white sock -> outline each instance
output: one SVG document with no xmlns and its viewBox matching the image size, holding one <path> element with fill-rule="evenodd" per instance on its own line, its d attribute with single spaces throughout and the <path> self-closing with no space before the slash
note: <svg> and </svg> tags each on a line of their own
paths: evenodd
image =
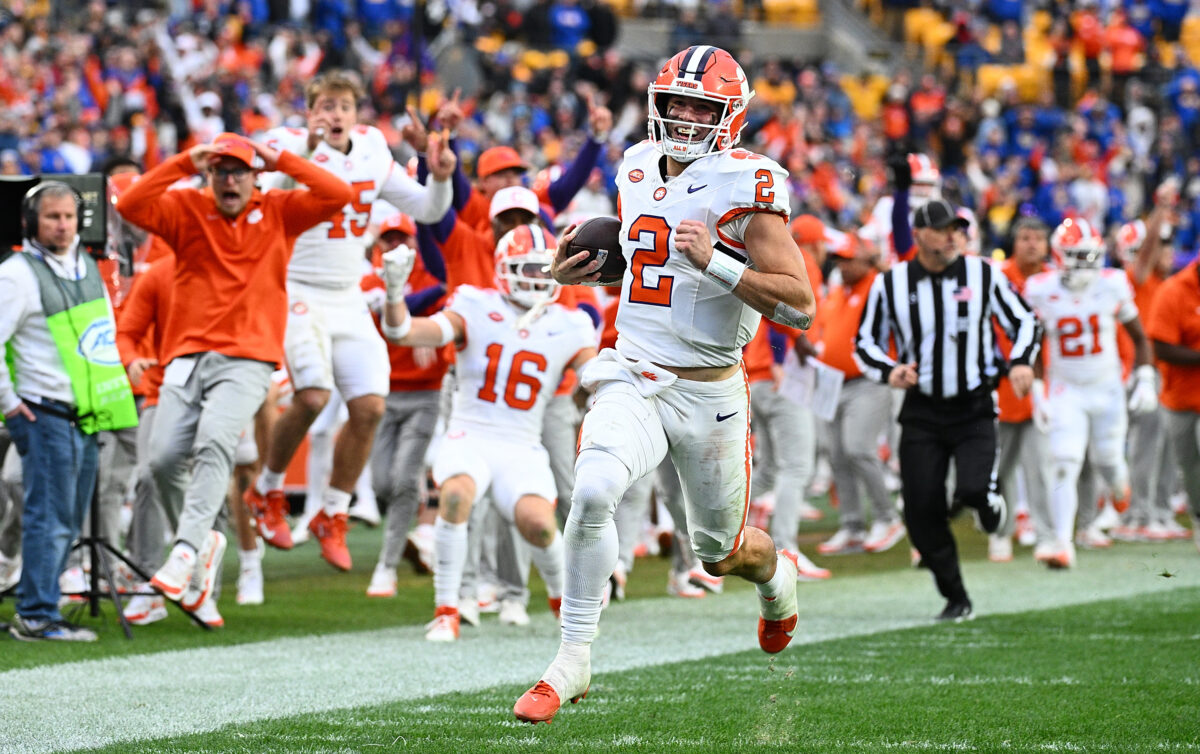
<svg viewBox="0 0 1200 754">
<path fill-rule="evenodd" d="M 1073 541 L 1074 526 L 1078 505 L 1077 494 L 1073 483 L 1057 485 L 1051 492 L 1051 505 L 1054 528 L 1057 539 L 1062 542 L 1068 543 Z"/>
<path fill-rule="evenodd" d="M 788 579 L 789 571 L 783 565 L 784 556 L 777 554 L 777 562 L 775 572 L 771 579 L 764 583 L 756 585 L 759 595 L 767 599 L 773 599 L 779 596 L 785 592 L 785 588 L 789 586 L 789 582 L 791 582 L 791 588 L 794 589 L 794 579 Z"/>
<path fill-rule="evenodd" d="M 329 487 L 323 492 L 323 508 L 326 515 L 332 517 L 338 514 L 346 514 L 350 506 L 352 493 Z"/>
<path fill-rule="evenodd" d="M 264 467 L 257 480 L 255 486 L 257 491 L 264 496 L 270 491 L 283 489 L 282 488 L 286 472 L 276 472 Z"/>
<path fill-rule="evenodd" d="M 467 551 L 467 522 L 455 524 L 448 522 L 439 516 L 434 525 L 436 561 L 434 573 L 435 605 L 457 607 L 459 602 L 459 594 Z"/>
<path fill-rule="evenodd" d="M 607 582 L 617 564 L 619 547 L 615 523 L 609 519 L 597 538 L 588 537 L 569 519 L 563 538 L 566 542 L 566 569 L 562 610 L 562 639 L 563 643 L 590 644 L 594 638 L 599 620 L 603 596 Z"/>
<path fill-rule="evenodd" d="M 544 548 L 530 547 L 532 559 L 546 586 L 548 598 L 552 599 L 562 597 L 563 587 L 564 555 L 563 536 L 556 534 L 551 544 Z"/>
<path fill-rule="evenodd" d="M 415 533 L 418 539 L 428 539 L 433 537 L 434 535 L 435 528 L 433 524 L 426 524 L 418 524 L 415 529 Z"/>
<path fill-rule="evenodd" d="M 256 548 L 248 550 L 238 550 L 239 562 L 242 569 L 253 568 L 257 568 L 261 562 L 258 550 Z"/>
<path fill-rule="evenodd" d="M 354 491 L 357 496 L 359 505 L 365 505 L 369 507 L 377 507 L 377 500 L 374 492 L 370 466 L 367 465 L 356 482 Z"/>
</svg>

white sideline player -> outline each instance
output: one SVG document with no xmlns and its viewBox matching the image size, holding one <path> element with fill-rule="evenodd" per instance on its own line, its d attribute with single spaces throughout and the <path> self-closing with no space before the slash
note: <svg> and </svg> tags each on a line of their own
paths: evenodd
<svg viewBox="0 0 1200 754">
<path fill-rule="evenodd" d="M 425 637 L 432 641 L 455 641 L 460 635 L 459 593 L 467 552 L 467 527 L 471 509 L 488 491 L 501 514 L 514 524 L 527 542 L 546 587 L 552 611 L 559 613 L 563 582 L 563 547 L 555 516 L 556 489 L 548 454 L 540 441 L 546 407 L 567 367 L 579 368 L 596 356 L 596 334 L 588 314 L 554 303 L 560 285 L 548 276 L 555 238 L 539 225 L 521 225 L 505 234 L 495 248 L 497 290 L 461 285 L 444 310 L 429 317 L 411 317 L 404 302 L 404 288 L 417 253 L 404 245 L 384 255 L 388 300 L 384 331 L 389 340 L 401 345 L 439 347 L 453 342 L 458 350 L 456 386 L 449 418 L 433 464 L 433 475 L 440 488 L 436 525 L 435 614 Z"/>
<path fill-rule="evenodd" d="M 1074 528 L 1078 502 L 1077 483 L 1086 454 L 1102 477 L 1115 500 L 1129 497 L 1129 478 L 1125 452 L 1127 422 L 1126 398 L 1116 340 L 1116 322 L 1123 324 L 1135 345 L 1134 385 L 1128 397 L 1128 410 L 1136 414 L 1152 410 L 1158 405 L 1150 350 L 1127 277 L 1121 270 L 1103 268 L 1104 245 L 1100 235 L 1083 219 L 1065 219 L 1051 235 L 1051 251 L 1062 261 L 1063 267 L 1034 275 L 1026 283 L 1025 296 L 1045 328 L 1046 340 L 1043 356 L 1047 381 L 1033 383 L 1034 419 L 1039 428 L 1048 433 L 1052 457 L 1051 508 L 1057 543 L 1035 547 L 1035 559 L 1053 568 L 1070 568 L 1075 564 Z"/>
<path fill-rule="evenodd" d="M 246 502 L 255 513 L 258 531 L 269 544 L 287 550 L 294 544 L 284 516 L 286 505 L 281 488 L 286 469 L 309 428 L 329 400 L 334 385 L 346 402 L 349 418 L 336 443 L 330 479 L 323 496 L 323 508 L 309 521 L 308 528 L 320 542 L 322 556 L 337 569 L 349 570 L 352 562 L 344 541 L 351 495 L 369 457 L 376 428 L 384 412 L 390 369 L 386 345 L 378 335 L 360 287 L 364 242 L 373 203 L 380 198 L 425 224 L 438 221 L 450 206 L 452 191 L 449 180 L 457 160 L 435 135 L 429 141 L 430 180 L 422 187 L 394 161 L 383 134 L 374 127 L 358 124 L 358 103 L 362 97 L 361 85 L 350 75 L 334 71 L 316 78 L 307 88 L 307 129 L 275 128 L 267 134 L 269 146 L 303 155 L 346 181 L 355 191 L 355 198 L 342 212 L 298 236 L 287 272 L 289 312 L 285 342 L 287 364 L 295 390 L 292 404 L 276 423 L 267 452 L 265 468 L 255 487 L 246 493 Z M 265 188 L 282 186 L 286 177 L 275 174 L 264 179 Z"/>
<path fill-rule="evenodd" d="M 534 723 L 551 720 L 564 701 L 581 699 L 590 684 L 590 654 L 605 588 L 619 557 L 613 511 L 625 490 L 670 453 L 681 482 L 693 550 L 711 576 L 738 575 L 758 585 L 760 601 L 759 641 L 764 651 L 779 652 L 787 645 L 797 624 L 796 565 L 762 530 L 745 526 L 749 487 L 749 393 L 740 352 L 756 331 L 762 313 L 791 327 L 808 328 L 816 305 L 802 259 L 786 225 L 790 206 L 785 171 L 771 159 L 735 148 L 752 94 L 741 66 L 724 50 L 699 44 L 677 54 L 666 63 L 649 88 L 649 139 L 627 150 L 617 178 L 622 217 L 621 246 L 627 265 L 616 323 L 619 334 L 615 349 L 605 349 L 580 378 L 585 388 L 595 388 L 595 402 L 582 425 L 572 506 L 565 529 L 567 573 L 562 606 L 562 644 L 544 676 L 513 706 L 517 719 Z M 554 266 L 554 277 L 563 284 L 596 283 L 599 260 L 582 266 L 586 253 L 566 255 L 573 229 L 560 239 Z"/>
</svg>

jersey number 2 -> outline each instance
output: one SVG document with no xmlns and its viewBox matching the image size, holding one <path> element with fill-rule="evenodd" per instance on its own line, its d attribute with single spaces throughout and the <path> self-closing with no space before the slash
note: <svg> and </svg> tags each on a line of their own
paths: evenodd
<svg viewBox="0 0 1200 754">
<path fill-rule="evenodd" d="M 346 225 L 354 237 L 361 237 L 367 229 L 371 210 L 371 203 L 363 201 L 363 194 L 375 189 L 375 184 L 373 180 L 354 182 L 350 184 L 354 192 L 354 198 L 351 203 L 355 214 L 346 221 L 344 209 L 330 218 L 332 225 L 328 233 L 328 239 L 341 239 L 347 236 Z"/>
<path fill-rule="evenodd" d="M 669 307 L 671 303 L 671 293 L 673 285 L 673 276 L 659 275 L 653 285 L 647 285 L 643 276 L 645 267 L 660 268 L 666 265 L 669 257 L 669 239 L 671 230 L 664 218 L 651 215 L 641 215 L 631 224 L 628 234 L 628 240 L 640 244 L 631 257 L 630 267 L 632 282 L 629 294 L 629 302 Z M 640 246 L 647 235 L 650 248 Z"/>
<path fill-rule="evenodd" d="M 1087 348 L 1083 322 L 1077 317 L 1072 316 L 1063 318 L 1059 320 L 1056 327 L 1059 332 L 1060 352 L 1062 357 L 1076 357 L 1101 353 L 1099 318 L 1097 314 L 1093 314 L 1088 317 L 1087 324 L 1091 334 L 1091 349 Z"/>
<path fill-rule="evenodd" d="M 529 410 L 536 403 L 542 384 L 539 378 L 534 374 L 525 374 L 524 369 L 528 363 L 534 367 L 535 372 L 544 373 L 547 367 L 547 361 L 543 355 L 529 351 L 520 350 L 513 355 L 504 392 L 504 402 L 510 407 L 517 410 Z M 482 401 L 496 403 L 499 397 L 496 391 L 496 379 L 503 352 L 503 345 L 498 342 L 488 345 L 485 351 L 488 361 L 483 384 L 476 396 Z M 524 397 L 518 397 L 518 386 L 524 386 L 529 389 Z"/>
</svg>

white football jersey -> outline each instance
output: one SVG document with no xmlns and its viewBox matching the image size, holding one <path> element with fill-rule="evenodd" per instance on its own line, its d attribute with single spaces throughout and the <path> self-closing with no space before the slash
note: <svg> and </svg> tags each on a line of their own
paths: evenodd
<svg viewBox="0 0 1200 754">
<path fill-rule="evenodd" d="M 510 304 L 499 291 L 464 285 L 458 288 L 446 308 L 460 315 L 466 324 L 466 340 L 457 354 L 456 385 L 447 431 L 482 429 L 515 441 L 540 442 L 545 409 L 560 382 L 564 370 L 580 351 L 597 346 L 597 335 L 590 318 L 585 312 L 551 304 L 533 321 L 519 328 L 516 321 L 525 312 Z"/>
<path fill-rule="evenodd" d="M 304 232 L 297 238 L 288 269 L 288 279 L 311 285 L 330 288 L 357 287 L 361 278 L 361 268 L 366 246 L 364 237 L 370 222 L 372 205 L 381 197 L 421 222 L 436 222 L 445 212 L 450 203 L 432 202 L 427 188 L 414 180 L 395 162 L 385 137 L 377 128 L 359 124 L 350 133 L 351 149 L 346 155 L 321 140 L 310 155 L 307 147 L 308 129 L 274 128 L 267 135 L 266 144 L 272 148 L 289 151 L 306 158 L 344 180 L 354 191 L 354 198 L 342 211 Z M 291 178 L 280 172 L 263 174 L 261 184 L 264 191 L 274 188 L 290 188 L 295 185 Z"/>
<path fill-rule="evenodd" d="M 621 233 L 622 252 L 627 262 L 616 323 L 618 353 L 631 360 L 644 359 L 666 366 L 689 367 L 726 366 L 740 362 L 742 347 L 756 334 L 761 315 L 701 272 L 675 247 L 674 230 L 682 220 L 691 219 L 706 223 L 715 248 L 748 263 L 742 236 L 753 211 L 779 213 L 786 222 L 790 208 L 786 171 L 772 160 L 739 148 L 694 160 L 679 176 L 665 181 L 659 166 L 663 155 L 647 140 L 627 150 L 617 175 L 622 220 Z"/>
<path fill-rule="evenodd" d="M 1043 324 L 1046 336 L 1044 355 L 1048 380 L 1078 384 L 1088 384 L 1121 378 L 1121 365 L 1117 347 L 1116 325 L 1134 319 L 1138 314 L 1128 279 L 1120 270 L 1103 268 L 1088 287 L 1074 291 L 1062 283 L 1062 270 L 1052 270 L 1032 276 L 1026 282 L 1024 296 Z"/>
</svg>

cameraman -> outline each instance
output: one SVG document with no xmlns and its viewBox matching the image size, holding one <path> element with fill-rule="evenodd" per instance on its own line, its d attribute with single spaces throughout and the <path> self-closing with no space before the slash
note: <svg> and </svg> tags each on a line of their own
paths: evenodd
<svg viewBox="0 0 1200 754">
<path fill-rule="evenodd" d="M 18 588 L 17 612 L 9 632 L 19 640 L 96 641 L 95 632 L 66 623 L 59 611 L 59 576 L 92 498 L 99 463 L 95 432 L 136 425 L 136 410 L 115 346 L 115 326 L 106 290 L 94 260 L 81 248 L 78 233 L 81 199 L 73 189 L 58 181 L 43 181 L 28 192 L 22 201 L 23 253 L 1 252 L 0 267 L 0 342 L 12 347 L 12 373 L 0 362 L 0 410 L 21 458 L 24 486 L 22 551 L 25 562 Z"/>
</svg>

